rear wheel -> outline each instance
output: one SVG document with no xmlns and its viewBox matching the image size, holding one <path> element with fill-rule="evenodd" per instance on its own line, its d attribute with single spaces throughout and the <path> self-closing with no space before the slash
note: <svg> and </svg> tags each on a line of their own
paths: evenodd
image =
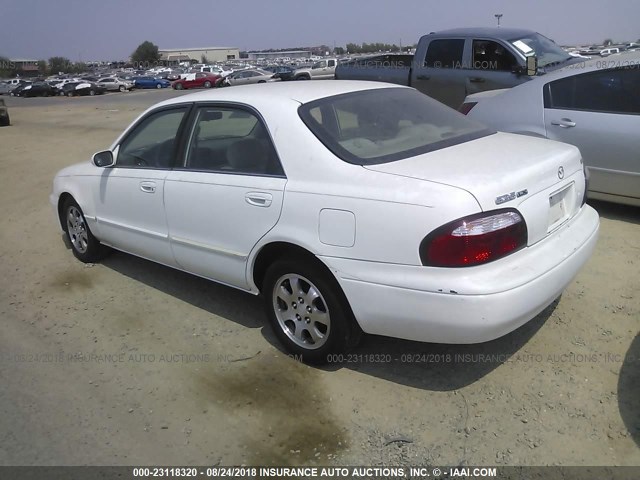
<svg viewBox="0 0 640 480">
<path fill-rule="evenodd" d="M 89 92 L 89 94 L 90 96 L 94 96 L 96 93 L 92 88 Z"/>
<path fill-rule="evenodd" d="M 64 203 L 62 221 L 64 230 L 71 245 L 74 256 L 84 263 L 92 263 L 104 258 L 105 255 L 109 253 L 109 248 L 101 244 L 92 234 L 86 222 L 86 220 L 80 207 L 74 200 L 70 198 Z"/>
<path fill-rule="evenodd" d="M 73 91 L 69 91 L 68 93 L 67 91 L 67 95 L 68 97 L 72 97 L 74 96 L 74 92 Z"/>
<path fill-rule="evenodd" d="M 329 354 L 342 352 L 356 345 L 361 335 L 361 331 L 354 318 L 345 296 L 334 278 L 320 265 L 304 259 L 281 259 L 272 264 L 266 272 L 262 292 L 265 298 L 266 312 L 272 327 L 279 340 L 289 352 L 301 356 L 304 362 L 318 364 L 327 362 Z"/>
</svg>

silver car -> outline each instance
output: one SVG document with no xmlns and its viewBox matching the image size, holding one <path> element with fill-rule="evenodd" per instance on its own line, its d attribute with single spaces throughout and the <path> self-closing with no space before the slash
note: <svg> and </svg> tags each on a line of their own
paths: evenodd
<svg viewBox="0 0 640 480">
<path fill-rule="evenodd" d="M 0 95 L 5 95 L 9 94 L 11 90 L 11 86 L 6 82 L 2 81 L 0 81 Z"/>
<path fill-rule="evenodd" d="M 492 90 L 468 96 L 460 109 L 463 113 L 498 130 L 547 138 L 575 145 L 579 148 L 590 174 L 588 197 L 619 203 L 640 206 L 640 51 L 622 54 L 578 63 L 538 77 L 531 81 L 507 90 Z"/>
<path fill-rule="evenodd" d="M 130 90 L 134 88 L 134 83 L 115 77 L 106 77 L 98 80 L 97 84 L 105 87 L 107 91 L 117 91 L 124 92 Z"/>
<path fill-rule="evenodd" d="M 248 69 L 234 72 L 223 79 L 223 84 L 230 85 L 245 85 L 250 84 L 271 82 L 281 80 L 278 78 L 274 78 L 274 73 L 259 69 Z"/>
</svg>

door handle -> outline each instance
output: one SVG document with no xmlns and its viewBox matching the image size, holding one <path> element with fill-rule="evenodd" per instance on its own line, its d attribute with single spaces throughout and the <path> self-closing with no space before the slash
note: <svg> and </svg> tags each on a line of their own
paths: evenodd
<svg viewBox="0 0 640 480">
<path fill-rule="evenodd" d="M 576 126 L 576 123 L 572 121 L 568 118 L 563 118 L 559 121 L 552 121 L 551 124 L 555 126 L 558 126 L 562 128 L 571 128 Z"/>
<path fill-rule="evenodd" d="M 145 193 L 155 193 L 156 188 L 156 184 L 153 182 L 141 182 L 140 185 L 140 190 Z"/>
<path fill-rule="evenodd" d="M 250 192 L 245 195 L 245 199 L 247 203 L 254 206 L 263 207 L 269 207 L 272 203 L 273 198 L 271 194 L 267 193 L 259 192 Z"/>
<path fill-rule="evenodd" d="M 480 77 L 472 77 L 469 79 L 471 83 L 484 83 L 485 81 L 485 79 Z"/>
<path fill-rule="evenodd" d="M 430 76 L 424 75 L 418 75 L 417 78 L 419 80 L 429 80 L 430 78 Z"/>
</svg>

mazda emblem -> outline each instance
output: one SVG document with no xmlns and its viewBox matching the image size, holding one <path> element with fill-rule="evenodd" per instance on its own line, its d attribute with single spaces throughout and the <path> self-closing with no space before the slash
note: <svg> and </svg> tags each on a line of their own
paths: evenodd
<svg viewBox="0 0 640 480">
<path fill-rule="evenodd" d="M 562 180 L 564 177 L 564 170 L 563 166 L 560 166 L 558 169 L 558 178 Z"/>
</svg>

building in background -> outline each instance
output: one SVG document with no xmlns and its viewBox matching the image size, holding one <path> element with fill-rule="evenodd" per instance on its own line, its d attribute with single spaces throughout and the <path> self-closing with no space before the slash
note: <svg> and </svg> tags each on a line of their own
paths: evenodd
<svg viewBox="0 0 640 480">
<path fill-rule="evenodd" d="M 230 60 L 234 60 L 240 57 L 238 48 L 230 47 L 204 47 L 202 48 L 172 49 L 158 49 L 161 56 L 161 61 L 172 62 L 181 62 L 193 60 L 200 63 L 204 57 L 209 62 L 224 62 Z"/>
<path fill-rule="evenodd" d="M 293 50 L 289 51 L 265 51 L 259 52 L 253 51 L 247 52 L 248 59 L 253 60 L 264 59 L 268 61 L 278 58 L 287 58 L 291 59 L 302 58 L 307 58 L 311 57 L 312 53 L 311 51 L 303 50 Z"/>
</svg>

